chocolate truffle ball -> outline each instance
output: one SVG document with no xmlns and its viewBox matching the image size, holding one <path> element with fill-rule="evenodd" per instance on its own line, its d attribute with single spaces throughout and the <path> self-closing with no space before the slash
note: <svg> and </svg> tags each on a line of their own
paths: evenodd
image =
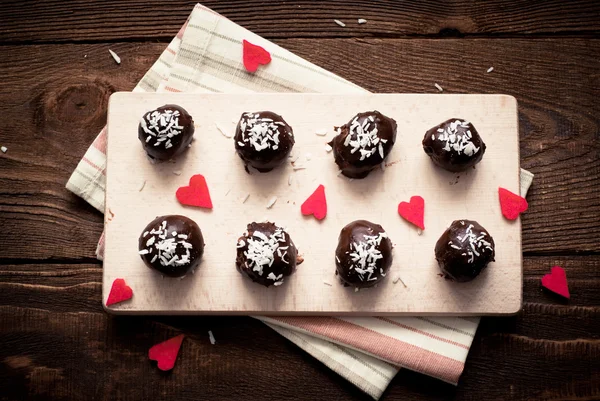
<svg viewBox="0 0 600 401">
<path fill-rule="evenodd" d="M 441 270 L 448 279 L 460 282 L 465 282 L 473 280 L 495 258 L 494 240 L 484 228 L 475 221 L 465 220 L 454 220 L 451 225 L 442 235 L 437 242 L 435 248 L 435 256 Z"/>
<path fill-rule="evenodd" d="M 343 126 L 336 128 L 338 133 L 329 144 L 333 149 L 334 160 L 344 176 L 351 178 L 365 178 L 369 172 L 380 165 L 390 153 L 396 138 L 397 125 L 395 121 L 377 111 L 359 113 Z"/>
<path fill-rule="evenodd" d="M 252 112 L 243 113 L 237 126 L 234 138 L 236 151 L 245 164 L 247 171 L 247 166 L 251 166 L 260 172 L 268 172 L 280 165 L 286 160 L 294 145 L 295 141 L 292 129 L 281 116 L 270 111 Z"/>
<path fill-rule="evenodd" d="M 344 284 L 358 288 L 364 288 L 373 286 L 385 278 L 393 261 L 392 244 L 386 233 L 380 225 L 364 220 L 357 220 L 347 225 L 341 230 L 335 255 L 336 261 L 336 272 Z"/>
<path fill-rule="evenodd" d="M 169 215 L 158 217 L 148 224 L 139 238 L 139 253 L 142 259 L 147 266 L 158 271 L 164 275 L 172 277 L 183 277 L 198 266 L 204 251 L 204 242 L 200 227 L 192 220 L 182 215 Z"/>
<path fill-rule="evenodd" d="M 185 109 L 176 105 L 168 104 L 148 112 L 141 118 L 138 129 L 138 137 L 142 144 L 144 149 L 149 157 L 156 161 L 166 161 L 171 159 L 182 153 L 188 146 L 191 143 L 194 132 L 194 123 L 192 118 Z"/>
<path fill-rule="evenodd" d="M 247 225 L 247 231 L 238 239 L 236 265 L 238 271 L 246 275 L 255 282 L 268 287 L 272 285 L 277 286 L 282 285 L 285 277 L 289 276 L 295 272 L 297 264 L 301 263 L 302 259 L 298 256 L 296 248 L 288 233 L 281 228 L 270 222 L 258 223 L 254 222 Z"/>
<path fill-rule="evenodd" d="M 459 118 L 452 118 L 427 131 L 422 142 L 425 153 L 430 156 L 431 160 L 440 167 L 451 172 L 459 172 L 464 171 L 480 162 L 485 152 L 486 147 L 480 136 L 475 128 L 471 123 Z"/>
</svg>

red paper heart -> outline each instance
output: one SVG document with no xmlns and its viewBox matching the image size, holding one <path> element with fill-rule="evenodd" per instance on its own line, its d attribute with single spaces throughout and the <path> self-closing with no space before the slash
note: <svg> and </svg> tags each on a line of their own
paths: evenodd
<svg viewBox="0 0 600 401">
<path fill-rule="evenodd" d="M 412 196 L 409 203 L 402 201 L 398 206 L 398 212 L 401 217 L 420 228 L 421 230 L 425 230 L 424 223 L 424 199 L 420 196 Z"/>
<path fill-rule="evenodd" d="M 507 190 L 503 188 L 499 188 L 499 196 L 502 213 L 504 217 L 510 220 L 514 220 L 518 218 L 519 214 L 527 210 L 528 204 L 526 200 L 522 197 Z"/>
<path fill-rule="evenodd" d="M 106 302 L 106 306 L 110 306 L 110 305 L 128 300 L 132 298 L 133 292 L 131 288 L 126 284 L 124 279 L 120 278 L 114 279 L 108 298 Z"/>
<path fill-rule="evenodd" d="M 243 64 L 247 71 L 251 72 L 255 72 L 260 64 L 265 65 L 271 62 L 271 57 L 270 53 L 263 48 L 259 46 L 253 44 L 243 39 Z"/>
<path fill-rule="evenodd" d="M 192 176 L 189 182 L 189 186 L 177 188 L 176 195 L 179 202 L 184 205 L 193 206 L 204 208 L 212 209 L 213 207 L 208 187 L 205 179 L 203 175 L 199 174 Z"/>
<path fill-rule="evenodd" d="M 541 282 L 543 287 L 568 299 L 570 298 L 570 294 L 568 289 L 568 285 L 565 270 L 558 266 L 553 266 L 550 273 L 542 277 Z"/>
<path fill-rule="evenodd" d="M 173 368 L 179 352 L 184 336 L 183 334 L 177 336 L 153 346 L 149 349 L 148 356 L 150 360 L 158 361 L 157 367 L 161 370 L 166 371 Z"/>
<path fill-rule="evenodd" d="M 323 185 L 319 185 L 317 189 L 307 198 L 301 206 L 301 213 L 306 216 L 310 215 L 314 215 L 315 219 L 321 220 L 325 218 L 327 213 L 327 205 L 325 193 L 325 188 Z"/>
</svg>

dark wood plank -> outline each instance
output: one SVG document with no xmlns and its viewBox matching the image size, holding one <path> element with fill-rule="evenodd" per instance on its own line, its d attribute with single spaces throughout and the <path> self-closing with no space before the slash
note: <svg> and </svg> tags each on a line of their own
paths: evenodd
<svg viewBox="0 0 600 401">
<path fill-rule="evenodd" d="M 600 41 L 583 39 L 563 40 L 412 40 L 387 39 L 333 40 L 289 39 L 277 43 L 375 92 L 438 92 L 433 85 L 436 81 L 450 93 L 508 93 L 519 99 L 522 165 L 537 175 L 529 196 L 531 208 L 523 217 L 523 246 L 526 253 L 596 252 L 600 250 L 600 202 L 597 195 L 600 190 L 600 115 L 597 54 L 600 50 Z M 63 187 L 70 174 L 104 123 L 108 96 L 116 90 L 130 90 L 163 49 L 163 44 L 112 44 L 112 48 L 122 56 L 123 62 L 118 67 L 107 53 L 108 45 L 62 45 L 4 46 L 0 68 L 6 75 L 20 78 L 5 82 L 0 89 L 0 111 L 19 119 L 5 119 L 1 145 L 8 147 L 8 153 L 0 155 L 0 220 L 4 221 L 1 259 L 78 259 L 94 257 L 95 243 L 102 230 L 102 217 Z M 364 62 L 346 63 L 360 53 Z M 496 67 L 492 73 L 485 73 L 489 66 Z M 388 58 L 379 55 L 385 48 Z"/>
<path fill-rule="evenodd" d="M 204 4 L 254 32 L 267 38 L 322 37 L 341 37 L 412 36 L 479 35 L 566 34 L 587 35 L 600 33 L 600 3 L 593 0 L 564 1 L 558 0 L 536 1 L 523 0 L 474 2 L 469 0 L 435 1 L 405 1 L 383 0 L 376 2 L 365 0 L 353 0 L 299 1 L 295 2 L 238 0 L 230 1 L 206 0 Z M 32 2 L 4 1 L 0 13 L 0 42 L 47 41 L 98 41 L 132 39 L 157 39 L 166 40 L 175 35 L 193 8 L 195 1 L 121 0 L 104 1 L 64 0 L 45 0 Z M 343 28 L 334 23 L 334 19 L 345 21 L 347 26 Z M 363 26 L 357 23 L 358 18 L 368 19 Z"/>
<path fill-rule="evenodd" d="M 227 400 L 234 399 L 288 400 L 296 398 L 330 400 L 346 399 L 367 400 L 366 396 L 332 372 L 258 321 L 243 317 L 116 317 L 105 314 L 101 306 L 101 270 L 97 264 L 77 265 L 0 265 L 0 377 L 1 399 L 18 400 L 30 397 L 37 399 L 143 399 L 159 393 L 164 400 L 209 399 Z M 517 316 L 505 318 L 484 318 L 474 341 L 465 372 L 458 388 L 410 371 L 400 371 L 382 400 L 452 399 L 461 400 L 486 399 L 592 399 L 600 396 L 600 369 L 594 362 L 600 355 L 600 329 L 596 323 L 600 317 L 600 278 L 596 273 L 600 267 L 600 257 L 525 258 L 524 312 Z M 173 373 L 162 374 L 147 358 L 147 350 L 153 344 L 180 333 L 188 335 Z M 573 297 L 568 303 L 540 289 L 540 278 L 554 263 L 563 266 L 567 272 Z M 213 330 L 218 345 L 210 346 L 207 330 Z"/>
</svg>

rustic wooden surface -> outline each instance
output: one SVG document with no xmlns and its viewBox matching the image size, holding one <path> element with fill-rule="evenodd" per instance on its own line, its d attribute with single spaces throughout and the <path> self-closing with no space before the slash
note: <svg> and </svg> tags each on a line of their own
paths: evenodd
<svg viewBox="0 0 600 401">
<path fill-rule="evenodd" d="M 337 375 L 256 320 L 238 317 L 181 318 L 111 317 L 101 307 L 101 265 L 94 257 L 95 243 L 102 230 L 102 215 L 63 188 L 67 178 L 105 121 L 107 97 L 116 90 L 131 90 L 179 28 L 195 3 L 181 0 L 79 1 L 48 0 L 29 2 L 5 1 L 0 8 L 0 107 L 3 117 L 0 129 L 0 145 L 9 148 L 0 158 L 0 400 L 45 399 L 148 399 L 160 396 L 164 400 L 295 399 L 370 399 Z M 205 4 L 293 52 L 373 91 L 435 93 L 434 81 L 451 93 L 508 93 L 520 100 L 521 165 L 537 174 L 529 195 L 530 209 L 523 217 L 524 305 L 522 314 L 509 318 L 483 318 L 458 387 L 402 369 L 383 396 L 383 400 L 442 399 L 471 400 L 579 400 L 600 398 L 600 197 L 600 65 L 600 1 L 544 1 L 391 1 L 341 0 L 289 2 L 240 0 Z M 184 354 L 171 374 L 162 374 L 145 358 L 148 346 L 179 333 L 187 333 Z M 567 269 L 572 299 L 567 302 L 540 289 L 540 277 L 555 264 Z M 117 67 L 106 49 L 116 50 L 124 61 Z M 351 23 L 344 29 L 332 23 L 334 17 Z M 219 344 L 211 346 L 206 331 L 212 330 Z M 353 24 L 357 17 L 370 20 L 364 25 Z"/>
<path fill-rule="evenodd" d="M 276 315 L 302 314 L 379 316 L 393 314 L 486 315 L 512 315 L 521 309 L 521 224 L 508 224 L 502 215 L 497 197 L 498 187 L 519 189 L 519 142 L 517 104 L 514 98 L 506 95 L 370 94 L 355 93 L 340 95 L 312 94 L 244 94 L 118 93 L 111 96 L 108 114 L 106 207 L 112 214 L 105 226 L 104 276 L 103 299 L 108 299 L 113 280 L 123 277 L 135 292 L 135 298 L 129 302 L 108 307 L 116 314 L 201 314 Z M 351 183 L 339 177 L 339 168 L 323 145 L 335 135 L 333 128 L 360 110 L 375 109 L 399 122 L 396 144 L 387 157 L 389 163 L 401 163 Z M 336 285 L 334 253 L 340 228 L 359 218 L 382 224 L 394 245 L 394 258 L 388 276 L 400 275 L 407 288 L 401 290 L 389 280 L 378 285 L 376 294 Z M 295 140 L 293 153 L 307 169 L 295 174 L 291 164 L 250 180 L 233 148 L 233 139 L 226 139 L 215 125 L 215 121 L 235 133 L 234 121 L 246 110 L 277 110 L 293 128 Z M 206 245 L 201 264 L 186 280 L 165 280 L 145 266 L 137 252 L 139 234 L 157 214 L 186 214 L 203 228 Z M 284 226 L 305 259 L 297 272 L 279 287 L 266 288 L 244 279 L 234 267 L 234 247 L 247 221 L 265 218 Z M 452 221 L 463 216 L 481 222 L 494 238 L 496 254 L 493 269 L 486 269 L 480 280 L 460 284 L 460 289 L 438 275 L 440 269 L 431 253 L 436 241 Z M 440 122 L 440 116 L 466 116 L 484 137 L 486 144 L 486 164 L 478 166 L 476 174 L 463 174 L 454 186 L 457 174 L 439 171 L 421 150 L 422 133 Z M 184 158 L 157 166 L 149 163 L 136 135 L 117 135 L 138 128 L 140 115 L 162 104 L 178 104 L 194 116 L 198 135 Z M 181 185 L 188 185 L 189 176 L 204 173 L 215 206 L 210 213 L 178 204 L 173 195 Z M 415 227 L 398 220 L 397 203 L 419 193 L 427 202 L 425 217 L 427 229 L 419 236 Z M 300 205 L 320 183 L 326 187 L 328 214 L 323 222 L 302 218 Z M 315 121 L 331 130 L 326 137 L 315 136 Z M 268 211 L 265 206 L 275 195 L 278 201 Z M 173 179 L 173 170 L 180 170 L 181 178 Z M 143 192 L 138 190 L 143 179 L 146 183 Z M 242 205 L 241 201 L 248 193 L 251 197 Z M 290 174 L 295 180 L 289 185 Z"/>
</svg>

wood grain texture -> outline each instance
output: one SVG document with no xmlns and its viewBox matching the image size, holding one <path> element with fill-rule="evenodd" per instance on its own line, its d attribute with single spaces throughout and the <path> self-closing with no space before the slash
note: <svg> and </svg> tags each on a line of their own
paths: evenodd
<svg viewBox="0 0 600 401">
<path fill-rule="evenodd" d="M 93 258 L 96 240 L 102 229 L 102 216 L 64 189 L 64 183 L 105 121 L 106 99 L 111 92 L 132 89 L 186 19 L 195 1 L 58 1 L 23 2 L 10 0 L 0 6 L 0 70 L 6 78 L 0 86 L 0 111 L 20 119 L 3 119 L 0 144 L 9 150 L 0 160 L 0 400 L 47 399 L 141 399 L 159 396 L 163 399 L 299 399 L 370 399 L 344 380 L 257 321 L 246 318 L 110 318 L 101 310 L 101 267 Z M 204 3 L 231 19 L 318 64 L 373 91 L 434 93 L 436 81 L 449 93 L 511 93 L 520 101 L 521 163 L 537 175 L 528 197 L 532 209 L 523 216 L 524 266 L 524 312 L 515 318 L 483 318 L 458 387 L 402 369 L 381 399 L 385 400 L 466 400 L 497 399 L 580 400 L 600 398 L 600 372 L 598 368 L 599 260 L 600 227 L 599 120 L 599 3 L 595 1 L 525 0 L 474 2 L 468 0 L 407 2 L 403 1 L 330 0 L 321 2 L 209 1 Z M 188 334 L 179 362 L 171 374 L 160 373 L 145 357 L 149 346 L 181 332 Z M 539 279 L 555 263 L 566 269 L 573 298 L 568 303 L 540 288 Z M 36 46 L 31 42 L 82 42 L 78 45 Z M 124 58 L 118 67 L 106 51 L 110 47 Z M 218 344 L 209 346 L 206 330 L 214 331 Z M 348 22 L 346 29 L 333 24 L 334 17 Z M 356 18 L 368 18 L 367 24 L 355 25 Z M 567 39 L 579 35 L 589 39 Z M 446 39 L 456 35 L 467 39 Z"/>
<path fill-rule="evenodd" d="M 593 0 L 563 1 L 559 0 L 537 1 L 522 0 L 474 2 L 467 0 L 436 1 L 354 0 L 299 1 L 289 2 L 239 0 L 232 1 L 206 0 L 203 4 L 255 33 L 270 39 L 305 37 L 321 38 L 332 37 L 428 37 L 499 35 L 591 35 L 600 33 L 600 4 Z M 168 40 L 175 35 L 190 13 L 196 1 L 175 0 L 167 3 L 156 0 L 69 1 L 51 0 L 28 2 L 4 1 L 0 13 L 0 42 L 53 42 L 131 40 Z M 338 19 L 346 22 L 346 27 L 339 27 L 333 20 Z M 356 22 L 360 18 L 367 19 L 368 23 L 360 25 Z"/>
<path fill-rule="evenodd" d="M 0 387 L 5 400 L 38 399 L 91 399 L 141 399 L 157 393 L 165 400 L 220 399 L 292 399 L 300 394 L 306 399 L 334 400 L 339 399 L 367 400 L 366 396 L 258 321 L 243 317 L 115 317 L 104 314 L 101 304 L 101 269 L 98 264 L 79 265 L 0 265 Z M 534 257 L 525 259 L 525 301 L 523 313 L 507 318 L 484 318 L 477 334 L 458 388 L 406 370 L 401 370 L 384 395 L 383 400 L 451 399 L 460 400 L 491 399 L 517 400 L 526 399 L 594 399 L 600 396 L 599 370 L 594 361 L 600 357 L 600 333 L 596 323 L 600 315 L 600 277 L 595 273 L 600 267 L 600 257 Z M 187 336 L 175 369 L 170 373 L 161 373 L 147 358 L 147 349 L 154 344 L 181 332 Z M 567 272 L 573 298 L 567 303 L 540 288 L 540 278 L 554 263 L 563 266 Z M 218 344 L 212 346 L 208 341 L 208 330 L 213 331 Z"/>
<path fill-rule="evenodd" d="M 433 83 L 437 82 L 449 93 L 503 93 L 514 95 L 519 103 L 522 166 L 537 175 L 528 197 L 530 208 L 523 216 L 523 250 L 527 253 L 596 252 L 600 250 L 600 202 L 597 194 L 600 187 L 600 107 L 597 101 L 600 94 L 599 68 L 594 58 L 600 49 L 600 41 L 583 39 L 557 40 L 453 40 L 341 39 L 318 42 L 307 39 L 291 39 L 277 42 L 292 51 L 375 92 L 436 92 Z M 19 80 L 10 80 L 0 87 L 0 110 L 6 115 L 20 115 L 19 119 L 6 120 L 1 143 L 10 150 L 0 156 L 0 212 L 5 222 L 1 258 L 93 258 L 96 240 L 102 229 L 101 217 L 82 201 L 64 189 L 64 184 L 105 121 L 107 97 L 114 91 L 131 89 L 164 48 L 163 44 L 118 44 L 109 46 L 122 56 L 122 65 L 116 65 L 108 53 L 108 45 L 66 45 L 4 46 L 0 67 L 9 76 L 19 76 Z M 353 54 L 362 54 L 370 62 L 348 64 L 344 62 Z M 34 240 L 38 246 L 29 248 L 23 238 Z M 380 57 L 379 52 L 385 48 L 392 57 Z M 496 66 L 492 73 L 485 72 L 490 65 Z M 30 223 L 38 214 L 41 223 Z M 75 221 L 76 225 L 63 223 L 65 219 Z"/>
</svg>

